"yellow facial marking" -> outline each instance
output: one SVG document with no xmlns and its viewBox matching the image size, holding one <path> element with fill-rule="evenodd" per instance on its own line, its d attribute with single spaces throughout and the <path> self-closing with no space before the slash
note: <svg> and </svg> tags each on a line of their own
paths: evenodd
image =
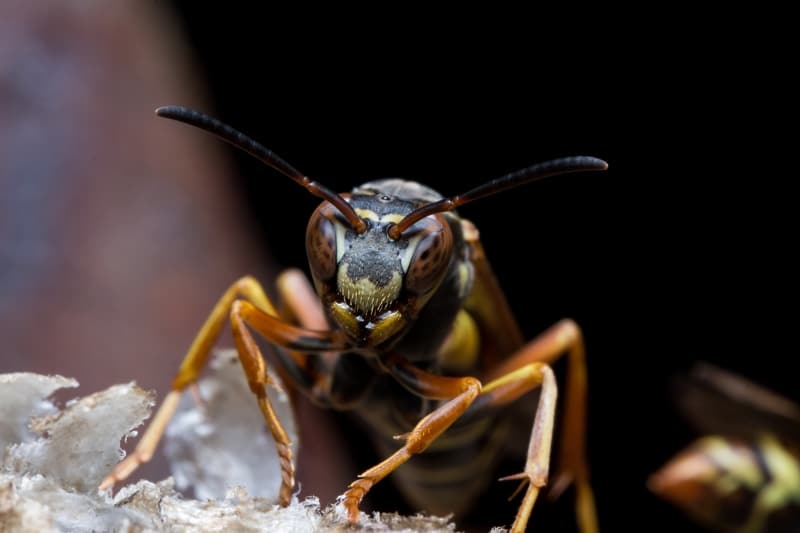
<svg viewBox="0 0 800 533">
<path fill-rule="evenodd" d="M 361 218 L 368 219 L 376 222 L 387 223 L 399 223 L 404 217 L 404 215 L 396 213 L 392 213 L 380 216 L 375 212 L 369 209 L 363 208 L 356 208 L 355 211 Z"/>
<path fill-rule="evenodd" d="M 369 209 L 363 208 L 356 208 L 355 211 L 361 218 L 372 220 L 376 222 L 387 223 L 399 223 L 404 217 L 404 215 L 396 213 L 392 213 L 380 216 L 375 212 Z"/>
<path fill-rule="evenodd" d="M 407 272 L 411 259 L 412 259 L 421 236 L 417 235 L 409 239 L 407 246 L 403 249 L 400 255 L 401 266 L 403 270 L 403 272 Z"/>
<path fill-rule="evenodd" d="M 378 286 L 366 277 L 354 280 L 347 275 L 348 265 L 343 263 L 338 270 L 337 281 L 339 291 L 350 305 L 358 311 L 367 315 L 374 315 L 379 313 L 398 297 L 402 286 L 402 278 L 398 272 L 393 272 L 391 280 L 384 286 Z"/>
<path fill-rule="evenodd" d="M 355 211 L 358 216 L 364 219 L 368 219 L 377 222 L 381 220 L 377 213 L 371 210 L 363 208 L 356 208 Z"/>
<path fill-rule="evenodd" d="M 381 217 L 379 221 L 386 223 L 392 223 L 396 224 L 400 222 L 404 217 L 404 215 L 394 213 L 390 214 L 387 214 Z"/>
<path fill-rule="evenodd" d="M 347 248 L 345 236 L 346 230 L 345 226 L 341 223 L 335 222 L 334 225 L 335 230 L 336 246 L 336 260 L 337 264 L 340 262 Z"/>
</svg>

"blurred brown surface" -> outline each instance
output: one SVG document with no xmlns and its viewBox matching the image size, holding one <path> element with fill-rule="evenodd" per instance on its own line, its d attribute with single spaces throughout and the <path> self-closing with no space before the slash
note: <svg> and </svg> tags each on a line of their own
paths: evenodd
<svg viewBox="0 0 800 533">
<path fill-rule="evenodd" d="M 81 383 L 81 396 L 131 379 L 163 398 L 187 347 L 217 298 L 232 281 L 246 273 L 256 274 L 269 289 L 274 276 L 263 244 L 254 240 L 235 193 L 233 169 L 222 157 L 224 145 L 210 136 L 155 117 L 153 110 L 160 105 L 177 103 L 211 111 L 173 16 L 152 4 L 136 2 L 62 1 L 0 3 L 0 339 L 0 372 L 29 371 L 74 377 Z M 320 419 L 320 411 L 301 401 L 298 407 L 301 429 L 299 477 L 304 494 L 317 494 L 325 504 L 338 494 L 355 473 L 340 456 L 330 421 Z M 159 480 L 167 473 L 159 451 L 152 462 L 134 475 Z"/>
<path fill-rule="evenodd" d="M 157 118 L 152 111 L 161 104 L 180 103 L 207 109 L 187 53 L 180 47 L 171 18 L 151 3 L 82 1 L 5 2 L 0 5 L 0 339 L 0 372 L 21 371 L 61 374 L 79 379 L 83 395 L 131 379 L 163 396 L 186 348 L 221 291 L 239 275 L 249 272 L 263 275 L 264 253 L 247 234 L 233 194 L 231 169 L 221 158 L 221 146 L 211 138 Z"/>
</svg>

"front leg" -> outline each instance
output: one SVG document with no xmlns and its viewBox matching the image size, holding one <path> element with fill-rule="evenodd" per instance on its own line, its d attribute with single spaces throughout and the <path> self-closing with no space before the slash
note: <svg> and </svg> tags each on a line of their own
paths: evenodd
<svg viewBox="0 0 800 533">
<path fill-rule="evenodd" d="M 280 491 L 280 502 L 284 505 L 288 504 L 294 481 L 294 474 L 288 438 L 274 412 L 266 394 L 267 376 L 264 360 L 245 323 L 252 327 L 272 343 L 288 349 L 312 352 L 321 351 L 339 351 L 348 347 L 343 336 L 335 332 L 309 330 L 289 325 L 278 318 L 274 307 L 258 282 L 250 277 L 243 277 L 230 286 L 219 300 L 194 340 L 182 362 L 168 394 L 133 452 L 116 466 L 100 485 L 101 490 L 110 488 L 116 483 L 125 479 L 142 464 L 150 460 L 168 424 L 176 409 L 182 392 L 197 381 L 208 360 L 209 353 L 228 317 L 231 323 L 239 357 L 251 389 L 257 398 L 260 410 L 275 440 L 280 456 L 282 472 L 282 483 Z M 308 364 L 302 359 L 281 360 L 293 373 L 302 373 Z"/>
<path fill-rule="evenodd" d="M 406 441 L 404 446 L 382 462 L 359 475 L 342 496 L 343 501 L 351 522 L 357 522 L 359 513 L 359 505 L 368 491 L 377 483 L 413 456 L 422 452 L 466 411 L 481 392 L 481 384 L 477 379 L 470 377 L 446 377 L 427 373 L 398 356 L 394 356 L 388 364 L 388 369 L 397 380 L 416 394 L 429 399 L 451 399 L 423 418 L 410 433 L 394 437 Z"/>
</svg>

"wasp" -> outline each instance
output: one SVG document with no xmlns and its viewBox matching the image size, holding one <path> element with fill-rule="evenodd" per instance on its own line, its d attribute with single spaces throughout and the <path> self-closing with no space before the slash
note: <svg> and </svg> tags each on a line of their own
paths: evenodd
<svg viewBox="0 0 800 533">
<path fill-rule="evenodd" d="M 650 477 L 648 484 L 652 491 L 676 505 L 700 523 L 720 532 L 757 533 L 800 532 L 800 405 L 733 373 L 703 363 L 697 365 L 687 377 L 677 382 L 677 394 L 681 409 L 703 436 L 697 440 Z"/>
<path fill-rule="evenodd" d="M 538 404 L 529 408 L 535 414 L 523 471 L 501 479 L 521 482 L 516 492 L 526 489 L 511 531 L 524 531 L 539 492 L 548 482 L 558 386 L 550 365 L 565 354 L 568 360 L 563 448 L 554 492 L 575 483 L 577 520 L 583 533 L 598 531 L 585 450 L 586 380 L 585 349 L 581 331 L 575 321 L 563 320 L 527 344 L 487 260 L 475 225 L 455 213 L 456 208 L 487 196 L 556 174 L 607 169 L 605 161 L 589 156 L 568 157 L 534 165 L 493 180 L 458 196 L 446 197 L 420 183 L 398 179 L 372 180 L 340 195 L 304 175 L 253 139 L 207 115 L 180 106 L 165 106 L 155 112 L 160 116 L 196 126 L 247 152 L 323 200 L 310 217 L 305 241 L 312 282 L 297 268 L 281 273 L 276 282 L 280 305 L 276 305 L 254 277 L 241 277 L 224 292 L 192 343 L 163 402 L 136 447 L 100 485 L 108 489 L 151 458 L 183 391 L 197 381 L 223 324 L 230 322 L 235 345 L 250 387 L 277 446 L 281 467 L 280 504 L 288 505 L 294 485 L 294 465 L 289 440 L 268 399 L 266 363 L 251 331 L 257 332 L 276 348 L 277 369 L 317 405 L 352 412 L 369 430 L 385 460 L 361 473 L 340 497 L 351 522 L 358 522 L 360 503 L 373 486 L 394 471 L 402 493 L 417 507 L 437 514 L 464 513 L 486 489 L 512 423 L 505 408 L 530 391 L 539 390 Z M 463 468 L 466 461 L 475 462 L 481 469 Z M 401 468 L 413 455 L 418 458 Z"/>
</svg>

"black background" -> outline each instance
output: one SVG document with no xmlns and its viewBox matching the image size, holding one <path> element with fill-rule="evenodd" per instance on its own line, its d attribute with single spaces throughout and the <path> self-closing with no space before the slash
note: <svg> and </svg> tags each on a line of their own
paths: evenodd
<svg viewBox="0 0 800 533">
<path fill-rule="evenodd" d="M 675 411 L 667 386 L 670 378 L 701 358 L 735 370 L 795 398 L 793 374 L 785 370 L 795 351 L 790 334 L 794 307 L 792 201 L 781 172 L 768 171 L 758 150 L 767 132 L 752 120 L 760 114 L 765 97 L 739 88 L 746 69 L 735 49 L 694 48 L 678 53 L 669 40 L 650 39 L 646 25 L 622 32 L 589 13 L 554 19 L 517 14 L 432 17 L 427 13 L 337 13 L 347 24 L 324 12 L 305 13 L 300 19 L 264 9 L 209 8 L 190 2 L 174 2 L 215 105 L 209 112 L 256 138 L 306 174 L 342 192 L 370 178 L 401 177 L 419 180 L 450 196 L 503 174 L 554 157 L 583 154 L 608 160 L 609 172 L 562 176 L 465 206 L 459 213 L 477 223 L 488 254 L 527 335 L 531 337 L 565 315 L 583 325 L 588 346 L 590 386 L 590 454 L 601 525 L 606 532 L 639 525 L 650 531 L 693 530 L 681 515 L 646 491 L 645 477 L 692 438 L 692 433 Z M 241 169 L 241 197 L 272 256 L 281 266 L 306 266 L 303 244 L 306 220 L 318 202 L 295 184 L 243 155 L 231 152 Z M 569 497 L 549 509 L 537 507 L 532 522 L 548 530 L 570 528 Z"/>
</svg>

